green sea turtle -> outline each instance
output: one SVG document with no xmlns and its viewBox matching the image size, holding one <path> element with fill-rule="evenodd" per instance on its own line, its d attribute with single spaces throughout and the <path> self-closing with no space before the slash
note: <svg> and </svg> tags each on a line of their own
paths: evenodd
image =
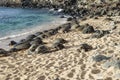
<svg viewBox="0 0 120 80">
<path fill-rule="evenodd" d="M 86 52 L 89 51 L 93 49 L 92 46 L 91 46 L 86 43 L 82 43 L 84 44 L 80 44 L 79 48 L 77 49 L 80 53 L 82 49 L 83 50 Z"/>
<path fill-rule="evenodd" d="M 52 49 L 53 48 L 57 50 L 60 50 L 64 48 L 65 48 L 63 44 L 59 43 L 53 43 L 52 45 Z"/>
<path fill-rule="evenodd" d="M 49 51 L 47 47 L 44 45 L 39 45 L 35 50 L 35 52 L 36 54 L 43 53 L 43 54 L 48 52 Z"/>
<path fill-rule="evenodd" d="M 34 54 L 35 52 L 35 51 L 39 45 L 37 44 L 32 44 L 30 48 L 28 50 L 28 54 Z"/>
<path fill-rule="evenodd" d="M 82 31 L 84 34 L 87 34 L 95 32 L 94 28 L 93 27 L 93 26 L 88 25 L 90 24 L 86 24 Z"/>
<path fill-rule="evenodd" d="M 4 50 L 5 49 L 0 48 L 0 56 L 8 56 L 8 51 Z"/>
<path fill-rule="evenodd" d="M 92 57 L 95 62 L 100 62 L 104 60 L 108 60 L 112 57 L 107 57 L 104 55 L 99 54 L 97 55 L 96 55 Z"/>
<path fill-rule="evenodd" d="M 23 43 L 19 43 L 15 45 L 14 44 L 14 48 L 17 48 L 15 49 L 20 50 L 27 49 L 31 46 L 29 42 L 25 42 Z"/>
<path fill-rule="evenodd" d="M 54 42 L 54 43 L 58 43 L 63 44 L 67 42 L 65 39 L 61 38 L 57 38 Z"/>
</svg>

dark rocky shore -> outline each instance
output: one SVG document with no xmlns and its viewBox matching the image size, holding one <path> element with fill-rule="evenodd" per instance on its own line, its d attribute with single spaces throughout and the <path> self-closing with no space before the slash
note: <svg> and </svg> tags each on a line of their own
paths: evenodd
<svg viewBox="0 0 120 80">
<path fill-rule="evenodd" d="M 29 61 L 33 66 L 33 64 L 37 64 L 35 69 L 32 67 L 31 70 L 26 71 L 25 72 L 26 68 L 21 74 L 23 78 L 23 74 L 27 75 L 26 78 L 27 80 L 31 80 L 34 78 L 29 75 L 30 73 L 32 76 L 32 70 L 37 70 L 38 70 L 39 73 L 36 73 L 36 71 L 34 71 L 36 80 L 46 80 L 44 79 L 51 80 L 97 80 L 95 79 L 109 80 L 120 79 L 120 72 L 119 74 L 120 66 L 120 55 L 119 57 L 120 49 L 120 1 L 112 2 L 106 0 L 102 0 L 99 2 L 94 3 L 89 1 L 88 2 L 84 2 L 75 0 L 55 0 L 55 2 L 41 0 L 40 2 L 24 0 L 18 1 L 19 2 L 13 3 L 15 2 L 11 3 L 7 2 L 6 4 L 1 4 L 2 6 L 19 7 L 28 8 L 26 7 L 33 8 L 48 8 L 56 10 L 62 9 L 61 11 L 65 14 L 70 14 L 68 15 L 72 16 L 67 19 L 67 23 L 61 25 L 56 28 L 48 30 L 45 30 L 41 32 L 37 32 L 28 36 L 24 39 L 20 40 L 19 42 L 13 41 L 7 44 L 12 47 L 11 49 L 7 51 L 3 49 L 0 49 L 0 55 L 7 58 L 12 60 L 15 64 L 13 65 L 17 65 L 17 63 L 13 60 L 17 59 L 16 60 L 20 61 L 20 65 L 25 64 L 29 67 L 31 67 L 28 63 Z M 39 62 L 38 64 L 38 60 L 40 60 Z M 26 60 L 25 62 L 23 61 Z M 9 77 L 12 78 L 14 77 Z"/>
</svg>

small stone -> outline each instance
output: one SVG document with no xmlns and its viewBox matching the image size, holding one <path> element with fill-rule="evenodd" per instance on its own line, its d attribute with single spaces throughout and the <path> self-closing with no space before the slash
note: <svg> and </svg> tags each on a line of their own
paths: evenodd
<svg viewBox="0 0 120 80">
<path fill-rule="evenodd" d="M 100 19 L 97 17 L 97 16 L 93 18 L 95 19 Z"/>
<path fill-rule="evenodd" d="M 108 78 L 105 78 L 105 80 L 114 80 L 110 77 L 106 77 Z"/>
<path fill-rule="evenodd" d="M 72 72 L 67 75 L 69 78 L 72 78 L 74 75 Z"/>
<path fill-rule="evenodd" d="M 45 76 L 42 76 L 38 77 L 38 79 L 36 80 L 45 80 Z"/>
<path fill-rule="evenodd" d="M 93 74 L 97 74 L 101 72 L 99 69 L 95 69 L 90 72 Z"/>
<path fill-rule="evenodd" d="M 108 53 L 114 53 L 114 50 L 109 50 Z"/>
</svg>

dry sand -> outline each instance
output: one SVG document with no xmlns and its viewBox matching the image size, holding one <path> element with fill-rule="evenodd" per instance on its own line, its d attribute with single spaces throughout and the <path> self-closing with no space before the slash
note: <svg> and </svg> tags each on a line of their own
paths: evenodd
<svg viewBox="0 0 120 80">
<path fill-rule="evenodd" d="M 0 60 L 0 80 L 115 80 L 120 79 L 120 71 L 119 69 L 115 69 L 112 67 L 105 69 L 103 66 L 103 65 L 105 61 L 99 62 L 97 62 L 97 63 L 92 60 L 92 56 L 99 53 L 100 54 L 102 54 L 106 56 L 112 56 L 112 59 L 120 57 L 120 23 L 117 23 L 117 29 L 111 31 L 111 34 L 106 35 L 103 37 L 99 39 L 86 39 L 92 35 L 93 34 L 82 34 L 82 32 L 78 31 L 71 31 L 68 33 L 62 34 L 60 33 L 45 40 L 43 41 L 51 43 L 57 38 L 63 38 L 69 42 L 65 44 L 65 49 L 64 49 L 46 54 L 40 54 L 28 55 L 27 53 L 27 49 L 26 51 L 22 51 L 12 54 L 17 54 L 7 57 L 1 57 Z M 90 23 L 88 24 L 93 25 L 95 29 L 100 29 L 107 30 L 112 28 L 111 21 L 103 20 L 106 18 L 102 17 L 97 20 L 95 19 L 89 19 L 85 21 L 80 21 L 81 24 Z M 83 43 L 86 43 L 92 46 L 94 49 L 88 52 L 83 52 L 85 51 L 78 52 L 77 50 L 79 45 Z M 120 21 L 120 17 L 113 17 L 114 21 Z"/>
</svg>

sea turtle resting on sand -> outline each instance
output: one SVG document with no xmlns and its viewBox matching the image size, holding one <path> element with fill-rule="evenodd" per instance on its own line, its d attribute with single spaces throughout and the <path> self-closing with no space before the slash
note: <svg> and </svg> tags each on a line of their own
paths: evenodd
<svg viewBox="0 0 120 80">
<path fill-rule="evenodd" d="M 63 27 L 60 26 L 54 29 L 57 31 L 57 32 Z"/>
<path fill-rule="evenodd" d="M 114 68 L 116 69 L 120 69 L 120 60 L 115 60 Z"/>
<path fill-rule="evenodd" d="M 93 38 L 100 38 L 104 36 L 105 35 L 110 33 L 107 29 L 106 31 L 104 30 L 96 30 L 95 33 L 90 37 Z"/>
<path fill-rule="evenodd" d="M 29 42 L 22 42 L 24 43 L 19 43 L 13 46 L 15 47 L 13 48 L 17 48 L 15 49 L 20 50 L 27 49 L 31 46 Z"/>
<path fill-rule="evenodd" d="M 19 51 L 15 48 L 11 48 L 8 52 L 13 53 L 11 52 L 15 52 Z"/>
<path fill-rule="evenodd" d="M 77 49 L 80 53 L 82 49 L 83 50 L 86 52 L 89 51 L 93 49 L 92 46 L 91 46 L 86 43 L 82 43 L 84 44 L 80 44 L 79 49 Z"/>
<path fill-rule="evenodd" d="M 105 62 L 102 66 L 104 69 L 108 69 L 108 68 L 113 66 L 115 70 L 116 69 L 120 69 L 120 60 L 114 59 L 113 60 Z"/>
<path fill-rule="evenodd" d="M 58 32 L 56 31 L 52 29 L 52 30 L 47 31 L 49 32 L 44 33 L 49 37 L 56 34 Z"/>
<path fill-rule="evenodd" d="M 42 39 L 49 37 L 44 33 L 39 35 L 36 37 L 40 37 Z"/>
<path fill-rule="evenodd" d="M 71 24 L 69 23 L 66 24 L 65 23 L 59 31 L 61 33 L 65 33 L 69 32 L 71 28 Z"/>
<path fill-rule="evenodd" d="M 0 56 L 8 56 L 8 51 L 3 50 L 5 49 L 0 48 Z"/>
<path fill-rule="evenodd" d="M 18 43 L 12 40 L 11 42 L 10 40 L 9 46 L 12 46 Z"/>
<path fill-rule="evenodd" d="M 52 45 L 52 49 L 53 48 L 57 50 L 60 50 L 64 48 L 65 48 L 63 44 L 59 43 L 53 43 Z"/>
<path fill-rule="evenodd" d="M 31 45 L 31 46 L 28 50 L 28 54 L 32 54 L 36 52 L 35 51 L 39 45 L 38 44 L 35 44 Z"/>
<path fill-rule="evenodd" d="M 37 32 L 33 35 L 37 36 L 43 34 L 43 32 Z"/>
<path fill-rule="evenodd" d="M 58 38 L 53 42 L 55 43 L 59 43 L 63 44 L 67 42 L 67 41 L 62 38 Z"/>
<path fill-rule="evenodd" d="M 36 37 L 33 33 L 32 35 L 27 36 L 25 40 L 27 41 L 31 41 L 32 39 Z"/>
<path fill-rule="evenodd" d="M 92 26 L 88 24 L 86 24 L 82 31 L 84 33 L 82 34 L 87 34 L 95 32 L 94 31 L 94 30 L 93 26 Z"/>
<path fill-rule="evenodd" d="M 31 46 L 33 44 L 42 44 L 43 42 L 41 38 L 37 37 L 36 37 L 30 42 Z"/>
<path fill-rule="evenodd" d="M 47 47 L 44 45 L 40 45 L 36 48 L 35 52 L 36 54 L 43 53 L 43 54 L 48 52 L 49 51 Z"/>
<path fill-rule="evenodd" d="M 75 29 L 78 31 L 81 31 L 85 28 L 83 27 L 85 26 L 81 25 L 79 26 L 77 26 L 79 27 Z"/>
<path fill-rule="evenodd" d="M 108 60 L 112 57 L 107 57 L 103 55 L 99 54 L 97 55 L 92 57 L 95 62 L 100 62 L 104 60 Z"/>
</svg>

